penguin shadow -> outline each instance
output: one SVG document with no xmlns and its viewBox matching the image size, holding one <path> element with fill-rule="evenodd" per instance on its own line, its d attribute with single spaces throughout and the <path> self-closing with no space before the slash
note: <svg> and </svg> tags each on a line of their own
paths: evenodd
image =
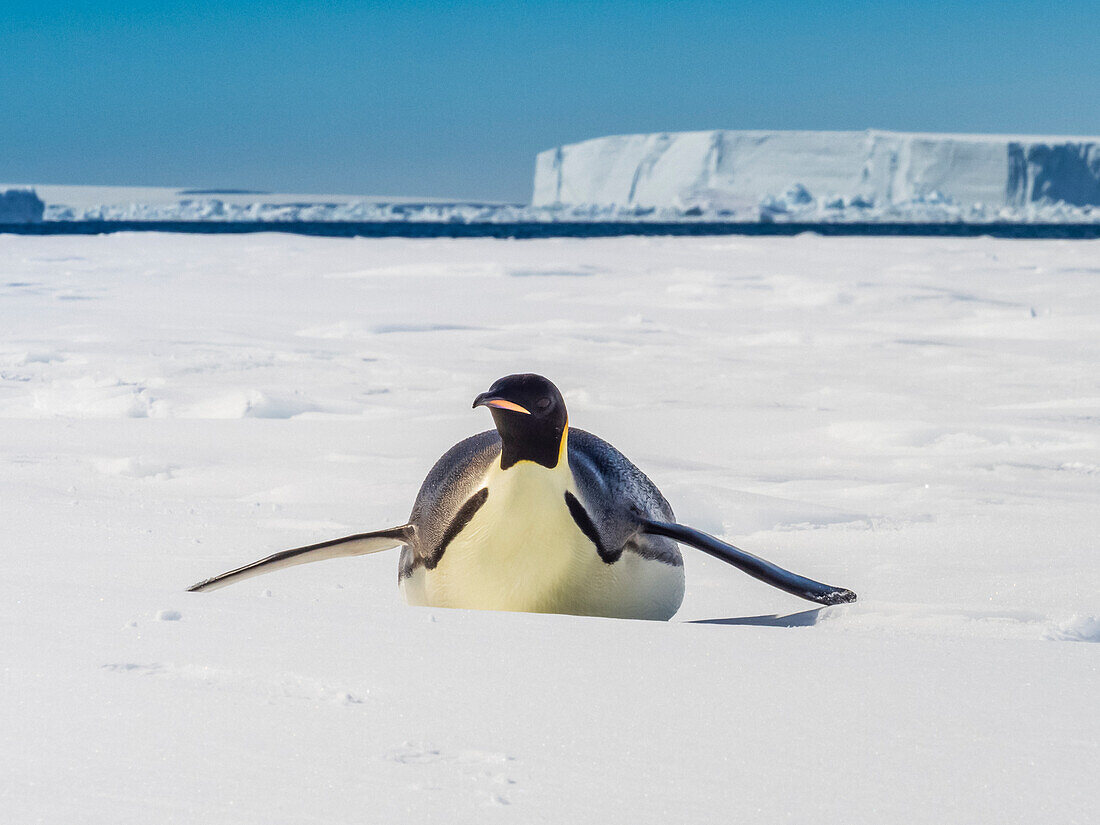
<svg viewBox="0 0 1100 825">
<path fill-rule="evenodd" d="M 775 614 L 743 617 L 718 618 L 693 620 L 686 623 L 696 624 L 731 625 L 792 628 L 797 627 L 806 627 L 816 625 L 825 607 L 820 607 L 796 613 L 784 615 Z"/>
</svg>

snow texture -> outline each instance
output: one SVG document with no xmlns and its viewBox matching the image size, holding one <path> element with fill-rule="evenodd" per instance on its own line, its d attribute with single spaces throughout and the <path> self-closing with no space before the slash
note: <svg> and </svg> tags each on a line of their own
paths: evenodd
<svg viewBox="0 0 1100 825">
<path fill-rule="evenodd" d="M 7 189 L 0 191 L 0 224 L 7 223 L 31 223 L 41 221 L 45 210 L 45 204 L 38 197 L 33 189 Z"/>
<path fill-rule="evenodd" d="M 779 198 L 798 204 L 788 194 L 793 186 L 803 205 L 819 196 L 823 204 L 896 206 L 934 201 L 1019 209 L 1035 202 L 1063 203 L 1072 207 L 1100 206 L 1100 138 L 1040 137 L 903 133 L 870 130 L 863 132 L 759 131 L 717 131 L 614 136 L 595 139 L 542 152 L 537 157 L 533 206 L 580 205 L 743 210 Z"/>
<path fill-rule="evenodd" d="M 0 627 L 4 628 L 4 677 L 0 684 L 0 806 L 6 822 L 85 823 L 661 823 L 665 822 L 1091 824 L 1100 805 L 1100 564 L 1100 265 L 1100 242 L 795 237 L 504 241 L 322 239 L 281 236 L 0 236 L 0 514 Z M 672 623 L 407 608 L 398 597 L 395 553 L 297 567 L 206 595 L 183 592 L 193 582 L 282 548 L 403 522 L 427 467 L 454 442 L 491 424 L 470 400 L 502 373 L 539 370 L 563 388 L 572 423 L 609 439 L 651 475 L 683 520 L 803 574 L 857 590 L 857 604 L 819 610 L 686 548 L 687 600 Z"/>
</svg>

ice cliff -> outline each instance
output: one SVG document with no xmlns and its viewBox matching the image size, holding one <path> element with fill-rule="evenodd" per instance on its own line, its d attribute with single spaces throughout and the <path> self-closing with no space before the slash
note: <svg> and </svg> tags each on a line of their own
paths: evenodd
<svg viewBox="0 0 1100 825">
<path fill-rule="evenodd" d="M 882 207 L 939 202 L 1019 209 L 1033 203 L 1059 203 L 1075 207 L 1100 206 L 1100 138 L 1037 137 L 883 132 L 751 131 L 711 131 L 603 137 L 552 149 L 537 155 L 532 206 L 577 206 L 730 210 L 814 201 L 820 206 Z"/>
<path fill-rule="evenodd" d="M 0 223 L 31 223 L 41 221 L 46 207 L 33 190 L 25 189 L 8 189 L 0 191 Z"/>
</svg>

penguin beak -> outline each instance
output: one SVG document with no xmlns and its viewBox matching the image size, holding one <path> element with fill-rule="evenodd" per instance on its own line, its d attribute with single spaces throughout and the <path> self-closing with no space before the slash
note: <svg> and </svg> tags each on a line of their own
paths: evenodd
<svg viewBox="0 0 1100 825">
<path fill-rule="evenodd" d="M 472 407 L 484 406 L 512 411 L 530 415 L 529 411 L 520 405 L 502 398 L 492 396 L 488 393 L 482 393 L 475 398 Z"/>
</svg>

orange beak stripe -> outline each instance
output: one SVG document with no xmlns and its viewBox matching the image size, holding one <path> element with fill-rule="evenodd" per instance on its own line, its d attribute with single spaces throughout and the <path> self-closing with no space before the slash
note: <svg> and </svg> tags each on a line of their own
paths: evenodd
<svg viewBox="0 0 1100 825">
<path fill-rule="evenodd" d="M 503 399 L 495 399 L 484 402 L 486 406 L 509 410 L 530 415 L 529 411 L 523 407 L 510 401 Z"/>
</svg>

